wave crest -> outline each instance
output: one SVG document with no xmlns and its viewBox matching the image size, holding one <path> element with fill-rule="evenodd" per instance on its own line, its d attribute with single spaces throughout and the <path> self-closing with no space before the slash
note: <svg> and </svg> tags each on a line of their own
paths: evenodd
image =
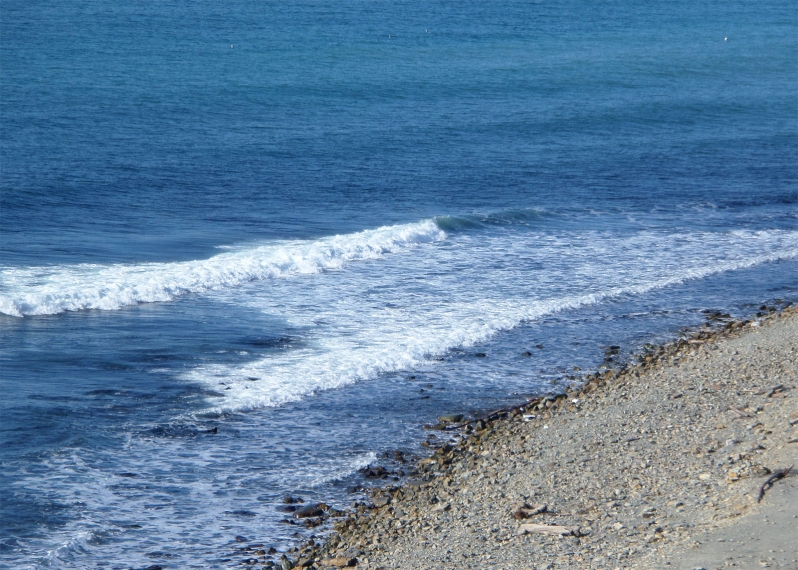
<svg viewBox="0 0 798 570">
<path fill-rule="evenodd" d="M 24 268 L 7 268 L 0 272 L 4 291 L 0 298 L 0 312 L 10 316 L 45 315 L 90 309 L 115 310 L 140 303 L 168 301 L 183 295 L 239 286 L 250 281 L 286 277 L 298 274 L 312 274 L 339 269 L 350 262 L 379 258 L 385 254 L 394 253 L 425 243 L 440 241 L 446 237 L 445 232 L 431 220 L 385 227 L 310 241 L 286 241 L 223 253 L 205 260 L 169 263 L 123 264 L 106 265 L 86 264 L 67 266 Z"/>
</svg>

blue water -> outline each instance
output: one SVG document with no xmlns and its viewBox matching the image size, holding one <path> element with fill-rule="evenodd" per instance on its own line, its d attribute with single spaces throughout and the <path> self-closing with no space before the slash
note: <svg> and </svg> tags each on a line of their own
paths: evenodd
<svg viewBox="0 0 798 570">
<path fill-rule="evenodd" d="M 566 387 L 575 366 L 590 371 L 603 363 L 605 345 L 620 344 L 626 353 L 702 322 L 705 308 L 750 317 L 760 305 L 798 301 L 798 30 L 794 3 L 706 2 L 307 2 L 7 2 L 0 18 L 1 173 L 0 202 L 0 450 L 0 565 L 9 568 L 225 568 L 239 565 L 237 536 L 284 550 L 318 531 L 282 524 L 281 499 L 287 493 L 346 506 L 348 487 L 364 483 L 356 471 L 394 449 L 420 454 L 424 423 L 443 413 L 482 410 Z"/>
</svg>

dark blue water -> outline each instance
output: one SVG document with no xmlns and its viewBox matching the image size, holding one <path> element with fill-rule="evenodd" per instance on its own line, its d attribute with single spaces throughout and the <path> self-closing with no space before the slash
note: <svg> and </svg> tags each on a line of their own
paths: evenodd
<svg viewBox="0 0 798 570">
<path fill-rule="evenodd" d="M 474 411 L 567 386 L 574 365 L 587 371 L 601 365 L 607 343 L 630 349 L 703 321 L 705 308 L 751 316 L 761 303 L 798 301 L 798 39 L 794 3 L 694 2 L 574 2 L 212 3 L 8 2 L 0 19 L 0 166 L 0 380 L 2 384 L 0 565 L 11 568 L 235 567 L 235 535 L 284 549 L 312 533 L 279 523 L 281 496 L 296 494 L 344 505 L 359 468 L 395 448 L 418 451 L 424 424 L 443 412 Z"/>
</svg>

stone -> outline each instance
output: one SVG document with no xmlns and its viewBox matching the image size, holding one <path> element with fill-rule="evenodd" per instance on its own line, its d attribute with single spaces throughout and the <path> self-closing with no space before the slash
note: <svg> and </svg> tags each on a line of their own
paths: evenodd
<svg viewBox="0 0 798 570">
<path fill-rule="evenodd" d="M 438 417 L 439 422 L 444 423 L 457 423 L 463 421 L 464 417 L 462 414 L 452 414 L 450 415 L 444 415 Z"/>
<path fill-rule="evenodd" d="M 319 517 L 324 516 L 325 512 L 323 506 L 320 504 L 311 504 L 299 509 L 294 512 L 293 516 L 297 518 L 306 518 Z"/>
</svg>

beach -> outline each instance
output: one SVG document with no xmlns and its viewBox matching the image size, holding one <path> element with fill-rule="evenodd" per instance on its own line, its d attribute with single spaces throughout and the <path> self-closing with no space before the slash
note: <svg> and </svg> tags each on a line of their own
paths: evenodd
<svg viewBox="0 0 798 570">
<path fill-rule="evenodd" d="M 337 523 L 324 544 L 312 544 L 295 553 L 291 564 L 307 567 L 410 568 L 649 568 L 798 567 L 798 526 L 794 517 L 798 485 L 796 469 L 779 478 L 798 458 L 798 412 L 794 401 L 798 370 L 798 312 L 792 307 L 748 321 L 731 321 L 720 329 L 698 328 L 690 336 L 643 353 L 638 364 L 590 376 L 587 383 L 558 398 L 548 398 L 494 416 L 492 420 L 467 423 L 450 442 L 443 431 L 436 452 L 418 463 L 419 477 L 405 486 L 374 491 L 370 502 Z"/>
<path fill-rule="evenodd" d="M 783 427 L 768 415 L 793 398 L 794 371 L 738 346 L 741 356 L 705 348 L 777 331 L 767 317 L 798 303 L 798 27 L 794 2 L 477 2 L 250 2 L 10 2 L 2 6 L 0 182 L 0 570 L 224 569 L 355 564 L 361 568 L 501 568 L 657 566 L 671 548 L 729 544 L 725 524 L 761 514 L 796 479 L 777 480 L 758 506 L 745 494 L 792 461 L 774 456 Z M 523 524 L 563 526 L 566 537 L 517 534 Z M 781 353 L 792 345 L 775 339 L 761 354 Z M 740 361 L 750 368 L 747 379 L 734 379 Z"/>
</svg>

